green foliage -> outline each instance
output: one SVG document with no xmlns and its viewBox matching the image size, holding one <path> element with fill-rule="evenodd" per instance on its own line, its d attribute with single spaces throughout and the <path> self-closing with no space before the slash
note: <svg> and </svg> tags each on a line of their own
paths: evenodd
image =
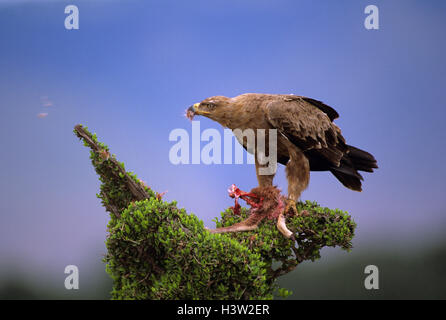
<svg viewBox="0 0 446 320">
<path fill-rule="evenodd" d="M 109 233 L 106 242 L 108 252 L 105 259 L 107 271 L 114 280 L 113 299 L 272 299 L 275 292 L 280 296 L 285 297 L 292 293 L 275 285 L 276 278 L 292 270 L 304 260 L 314 260 L 320 258 L 320 249 L 325 246 L 339 246 L 344 249 L 350 249 L 356 225 L 346 212 L 319 207 L 315 202 L 298 203 L 298 211 L 306 210 L 308 215 L 288 217 L 286 222 L 289 229 L 295 233 L 295 240 L 286 239 L 277 229 L 275 220 L 264 219 L 257 230 L 248 232 L 217 234 L 210 233 L 196 216 L 178 208 L 176 202 L 169 203 L 162 200 L 161 196 L 142 183 L 133 173 L 125 172 L 123 164 L 117 161 L 114 155 L 110 157 L 108 147 L 100 142 L 82 126 L 76 126 L 75 133 L 92 149 L 90 157 L 102 183 L 98 196 L 111 216 L 108 226 Z M 242 209 L 240 215 L 236 215 L 229 209 L 221 213 L 221 219 L 215 219 L 217 227 L 230 226 L 245 219 L 248 215 L 248 209 Z M 274 269 L 278 261 L 280 266 Z"/>
<path fill-rule="evenodd" d="M 115 282 L 113 297 L 117 299 L 252 299 L 272 298 L 271 289 L 266 280 L 266 266 L 259 253 L 254 252 L 245 246 L 225 235 L 211 234 L 204 228 L 203 222 L 194 215 L 187 215 L 184 209 L 178 209 L 175 202 L 169 203 L 153 198 L 131 204 L 122 214 L 120 218 L 112 217 L 108 226 L 110 234 L 106 242 L 109 253 L 106 258 L 108 271 L 112 276 Z"/>
<path fill-rule="evenodd" d="M 260 254 L 267 265 L 268 273 L 268 281 L 272 282 L 278 277 L 294 269 L 297 265 L 303 261 L 308 260 L 314 261 L 320 258 L 320 251 L 324 246 L 332 247 L 339 246 L 345 250 L 349 250 L 353 247 L 351 241 L 354 235 L 355 224 L 347 213 L 337 209 L 333 210 L 321 207 L 315 202 L 306 201 L 298 203 L 298 211 L 303 213 L 304 209 L 308 214 L 299 216 L 287 217 L 286 222 L 287 227 L 295 234 L 296 242 L 283 236 L 276 227 L 276 220 L 264 219 L 256 230 L 242 233 L 232 233 L 228 235 L 237 240 L 241 244 L 249 248 L 253 252 Z M 232 225 L 245 219 L 248 215 L 248 210 L 243 209 L 240 216 L 234 216 L 232 210 L 229 209 L 221 214 L 221 220 L 215 219 L 217 227 L 224 227 Z M 273 269 L 273 262 L 280 262 L 281 266 L 277 269 Z"/>
</svg>

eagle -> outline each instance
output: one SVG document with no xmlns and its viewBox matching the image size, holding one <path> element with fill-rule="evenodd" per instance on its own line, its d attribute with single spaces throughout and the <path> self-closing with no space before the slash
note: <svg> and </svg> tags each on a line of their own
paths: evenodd
<svg viewBox="0 0 446 320">
<path fill-rule="evenodd" d="M 277 162 L 285 166 L 288 189 L 287 210 L 290 209 L 297 214 L 296 204 L 303 190 L 307 188 L 310 178 L 310 171 L 329 171 L 346 187 L 355 191 L 362 191 L 362 175 L 357 171 L 371 172 L 378 167 L 377 162 L 373 155 L 358 148 L 348 145 L 339 128 L 334 122 L 339 116 L 336 110 L 320 101 L 307 97 L 289 94 L 266 94 L 248 93 L 231 98 L 223 96 L 213 96 L 191 106 L 187 111 L 187 117 L 192 120 L 196 115 L 203 116 L 220 123 L 224 128 L 245 130 L 252 129 L 257 136 L 258 129 L 263 129 L 267 132 L 271 129 L 277 130 Z M 273 186 L 274 172 L 270 174 L 260 174 L 260 169 L 265 165 L 260 161 L 258 152 L 249 149 L 245 140 L 239 141 L 243 147 L 254 154 L 257 178 L 260 188 L 267 188 Z M 266 149 L 270 150 L 268 143 L 269 139 L 265 139 Z"/>
</svg>

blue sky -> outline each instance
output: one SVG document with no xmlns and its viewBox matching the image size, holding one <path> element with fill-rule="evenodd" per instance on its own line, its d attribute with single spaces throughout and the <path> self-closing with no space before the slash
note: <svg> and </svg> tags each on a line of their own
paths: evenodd
<svg viewBox="0 0 446 320">
<path fill-rule="evenodd" d="M 99 257 L 104 251 L 105 229 L 108 218 L 95 195 L 100 184 L 88 158 L 88 152 L 71 133 L 76 123 L 86 124 L 134 172 L 156 190 L 167 191 L 166 197 L 198 215 L 211 228 L 211 220 L 232 203 L 225 190 L 233 183 L 247 191 L 257 184 L 253 166 L 247 165 L 172 165 L 169 161 L 169 133 L 176 128 L 190 129 L 190 123 L 184 116 L 185 109 L 192 104 L 212 95 L 233 96 L 247 92 L 300 94 L 322 100 L 336 109 L 341 117 L 336 120 L 349 144 L 368 150 L 377 158 L 380 168 L 373 174 L 366 174 L 362 194 L 346 189 L 329 173 L 313 173 L 309 187 L 301 198 L 317 201 L 325 206 L 348 210 L 359 225 L 356 242 L 358 246 L 391 239 L 401 244 L 420 240 L 442 231 L 446 225 L 445 208 L 445 109 L 446 3 L 438 1 L 372 1 L 380 10 L 380 30 L 370 31 L 364 28 L 364 9 L 371 1 L 74 1 L 0 1 L 0 140 L 2 148 L 0 190 L 0 260 L 19 259 L 38 266 L 60 270 L 91 252 Z M 64 27 L 66 4 L 77 4 L 80 12 L 80 29 L 68 31 Z M 275 181 L 285 191 L 287 186 L 282 166 Z M 208 119 L 201 119 L 201 128 L 221 128 Z M 40 119 L 38 113 L 48 113 Z"/>
</svg>

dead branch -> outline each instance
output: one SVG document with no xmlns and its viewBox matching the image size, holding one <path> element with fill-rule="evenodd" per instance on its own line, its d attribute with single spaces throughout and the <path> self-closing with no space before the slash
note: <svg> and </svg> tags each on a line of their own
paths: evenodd
<svg viewBox="0 0 446 320">
<path fill-rule="evenodd" d="M 143 186 L 139 183 L 135 182 L 135 180 L 129 175 L 127 173 L 120 165 L 117 160 L 113 157 L 109 157 L 104 161 L 109 161 L 114 169 L 118 169 L 120 173 L 124 175 L 126 179 L 125 183 L 128 188 L 132 194 L 135 200 L 138 201 L 150 198 L 149 194 L 145 191 Z M 91 137 L 84 129 L 81 125 L 76 125 L 74 128 L 79 138 L 83 139 L 90 147 L 94 152 L 99 153 L 103 151 L 107 152 L 107 150 L 103 150 Z M 110 211 L 114 212 L 113 210 Z"/>
</svg>

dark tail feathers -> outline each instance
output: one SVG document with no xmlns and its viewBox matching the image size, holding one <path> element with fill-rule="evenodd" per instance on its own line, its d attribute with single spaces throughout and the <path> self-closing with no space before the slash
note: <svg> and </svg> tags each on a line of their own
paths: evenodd
<svg viewBox="0 0 446 320">
<path fill-rule="evenodd" d="M 329 169 L 335 177 L 346 187 L 355 191 L 362 191 L 361 181 L 364 178 L 357 171 L 373 172 L 373 168 L 374 169 L 378 168 L 376 159 L 369 153 L 365 151 L 359 149 L 352 146 L 347 145 L 348 149 L 348 153 L 344 154 L 339 167 L 333 167 Z"/>
</svg>

